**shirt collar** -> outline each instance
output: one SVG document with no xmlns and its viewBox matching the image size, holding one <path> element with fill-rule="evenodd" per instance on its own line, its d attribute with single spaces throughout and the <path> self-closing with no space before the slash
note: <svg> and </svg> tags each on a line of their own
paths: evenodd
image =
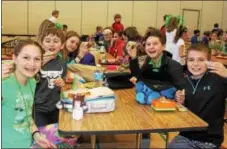
<svg viewBox="0 0 227 149">
<path fill-rule="evenodd" d="M 157 63 L 156 65 L 154 61 L 154 60 L 151 59 L 149 63 L 149 65 L 151 65 L 156 68 L 160 68 L 161 67 L 163 54 L 162 54 L 160 58 Z"/>
</svg>

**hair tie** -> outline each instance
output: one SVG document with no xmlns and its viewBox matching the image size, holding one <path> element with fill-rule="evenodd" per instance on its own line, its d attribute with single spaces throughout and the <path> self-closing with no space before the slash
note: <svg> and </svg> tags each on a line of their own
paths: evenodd
<svg viewBox="0 0 227 149">
<path fill-rule="evenodd" d="M 174 16 L 170 15 L 167 15 L 166 19 L 165 20 L 165 25 L 168 26 L 171 18 Z"/>
<path fill-rule="evenodd" d="M 61 30 L 62 28 L 63 30 L 63 25 L 59 23 L 55 23 L 57 29 Z"/>
<path fill-rule="evenodd" d="M 179 26 L 183 25 L 181 26 L 183 26 L 184 24 L 184 20 L 182 16 L 178 16 L 177 18 L 179 22 Z"/>
</svg>

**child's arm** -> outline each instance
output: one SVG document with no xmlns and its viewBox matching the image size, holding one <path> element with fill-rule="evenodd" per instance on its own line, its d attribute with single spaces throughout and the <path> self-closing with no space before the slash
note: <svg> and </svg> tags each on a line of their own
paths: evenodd
<svg viewBox="0 0 227 149">
<path fill-rule="evenodd" d="M 207 68 L 211 70 L 209 71 L 212 73 L 214 73 L 226 79 L 227 79 L 227 70 L 223 64 L 218 62 L 209 62 L 207 66 L 209 67 Z"/>
<path fill-rule="evenodd" d="M 185 92 L 184 88 L 181 92 L 181 90 L 176 91 L 175 96 L 176 101 L 181 104 L 184 104 L 185 98 Z"/>
<path fill-rule="evenodd" d="M 184 48 L 184 45 L 181 45 L 179 48 L 179 56 L 181 57 L 185 57 L 186 56 Z"/>
<path fill-rule="evenodd" d="M 32 136 L 34 140 L 40 147 L 45 148 L 57 148 L 57 146 L 56 146 L 48 140 L 47 139 L 45 136 L 46 135 L 41 134 L 38 129 L 33 119 L 31 119 L 31 125 L 30 129 L 31 129 Z"/>
<path fill-rule="evenodd" d="M 170 61 L 169 66 L 168 64 L 169 69 L 168 67 L 168 72 L 172 77 L 172 83 L 177 89 L 181 89 L 181 91 L 184 87 L 184 80 L 183 71 L 183 67 L 178 63 L 174 61 Z"/>
</svg>

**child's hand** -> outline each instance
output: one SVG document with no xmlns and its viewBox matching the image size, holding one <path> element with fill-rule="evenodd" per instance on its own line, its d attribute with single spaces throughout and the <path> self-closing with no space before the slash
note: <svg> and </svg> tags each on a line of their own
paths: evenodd
<svg viewBox="0 0 227 149">
<path fill-rule="evenodd" d="M 132 77 L 131 79 L 130 77 L 130 82 L 132 82 L 135 86 L 137 79 L 136 77 Z"/>
<path fill-rule="evenodd" d="M 38 133 L 34 135 L 34 139 L 37 144 L 41 147 L 44 148 L 56 148 L 58 147 L 53 144 L 48 140 L 47 139 L 43 134 Z"/>
<path fill-rule="evenodd" d="M 83 43 L 82 43 L 79 50 L 79 54 L 78 55 L 81 60 L 86 54 L 87 54 L 89 50 L 88 48 L 89 44 L 88 46 L 89 43 L 85 42 Z"/>
<path fill-rule="evenodd" d="M 44 65 L 50 61 L 50 60 L 54 59 L 57 55 L 56 53 L 46 52 L 43 56 L 43 61 L 42 65 Z"/>
<path fill-rule="evenodd" d="M 127 45 L 126 44 L 126 48 L 128 55 L 132 58 L 136 58 L 137 56 L 137 50 L 136 45 L 132 45 L 130 41 L 129 41 Z"/>
<path fill-rule="evenodd" d="M 14 65 L 13 64 L 2 64 L 2 79 L 3 79 L 9 76 L 11 72 L 12 74 L 14 67 Z"/>
<path fill-rule="evenodd" d="M 61 87 L 65 86 L 65 84 L 64 80 L 60 77 L 58 78 L 57 78 L 54 82 L 56 86 Z"/>
<path fill-rule="evenodd" d="M 175 97 L 176 101 L 181 104 L 183 104 L 185 99 L 185 95 L 184 90 L 180 91 L 179 89 L 177 92 L 176 90 Z"/>
<path fill-rule="evenodd" d="M 223 64 L 218 62 L 209 62 L 208 65 L 208 69 L 210 69 L 210 72 L 213 73 L 214 73 L 224 78 L 227 78 L 227 70 Z"/>
</svg>

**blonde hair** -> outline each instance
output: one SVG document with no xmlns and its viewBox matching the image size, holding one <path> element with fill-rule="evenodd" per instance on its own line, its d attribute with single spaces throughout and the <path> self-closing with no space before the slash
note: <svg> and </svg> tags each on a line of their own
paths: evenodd
<svg viewBox="0 0 227 149">
<path fill-rule="evenodd" d="M 46 19 L 40 24 L 37 36 L 37 40 L 40 44 L 41 42 L 41 36 L 43 36 L 43 35 L 47 29 L 52 28 L 56 28 L 56 25 L 52 22 Z"/>
<path fill-rule="evenodd" d="M 177 29 L 179 22 L 177 18 L 178 17 L 171 17 L 169 23 L 166 28 L 167 32 L 171 32 L 175 29 Z"/>
</svg>

